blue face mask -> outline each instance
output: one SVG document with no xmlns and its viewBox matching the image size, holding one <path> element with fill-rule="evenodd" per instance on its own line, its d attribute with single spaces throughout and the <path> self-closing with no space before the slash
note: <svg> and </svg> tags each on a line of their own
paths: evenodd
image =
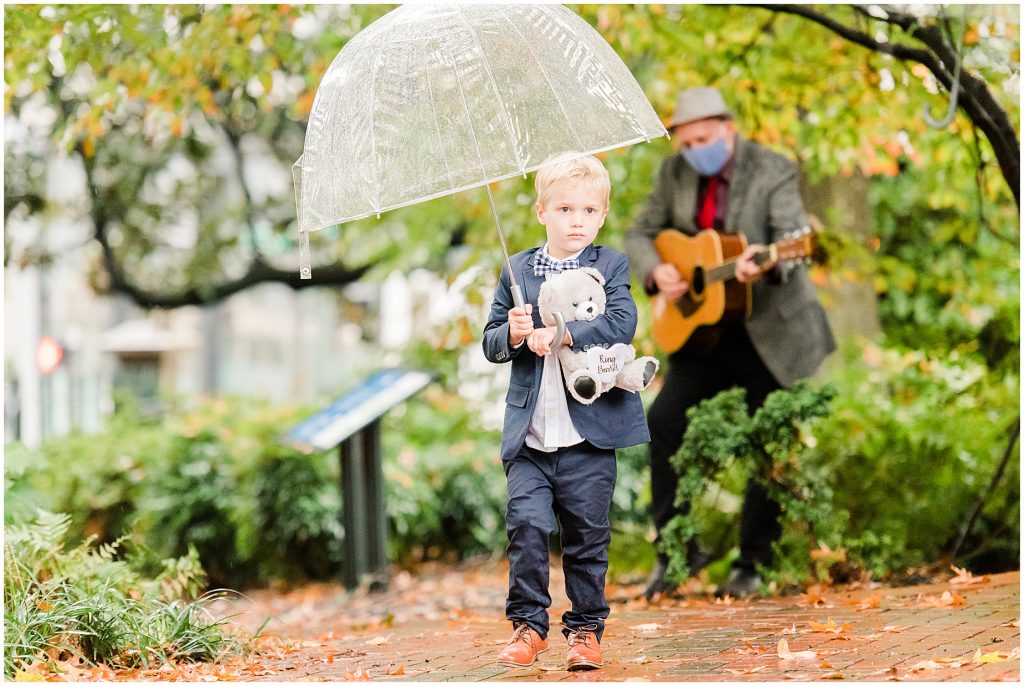
<svg viewBox="0 0 1024 686">
<path fill-rule="evenodd" d="M 722 170 L 727 162 L 730 154 L 726 141 L 723 137 L 710 144 L 681 150 L 681 154 L 689 165 L 702 176 L 714 176 Z"/>
</svg>

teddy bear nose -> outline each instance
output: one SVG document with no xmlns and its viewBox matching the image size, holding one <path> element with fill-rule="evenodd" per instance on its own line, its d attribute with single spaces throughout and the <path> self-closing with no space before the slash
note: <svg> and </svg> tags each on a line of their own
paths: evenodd
<svg viewBox="0 0 1024 686">
<path fill-rule="evenodd" d="M 591 321 L 598 316 L 597 307 L 592 301 L 588 301 L 581 303 L 577 306 L 576 315 L 576 319 L 580 321 Z"/>
</svg>

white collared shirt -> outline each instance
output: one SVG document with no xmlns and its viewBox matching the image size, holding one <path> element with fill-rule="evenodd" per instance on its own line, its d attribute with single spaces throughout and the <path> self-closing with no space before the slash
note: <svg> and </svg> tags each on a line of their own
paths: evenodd
<svg viewBox="0 0 1024 686">
<path fill-rule="evenodd" d="M 557 353 L 553 353 L 544 357 L 544 366 L 536 405 L 525 441 L 527 446 L 543 452 L 553 452 L 560 448 L 575 445 L 585 440 L 576 430 L 569 413 L 563 375 Z M 563 259 L 578 258 L 584 250 L 580 251 Z M 544 254 L 550 256 L 547 252 L 547 243 L 542 250 Z"/>
</svg>

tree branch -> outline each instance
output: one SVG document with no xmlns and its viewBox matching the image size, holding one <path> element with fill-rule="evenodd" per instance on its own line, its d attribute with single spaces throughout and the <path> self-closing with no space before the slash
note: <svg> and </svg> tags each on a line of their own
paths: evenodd
<svg viewBox="0 0 1024 686">
<path fill-rule="evenodd" d="M 244 160 L 240 148 L 240 135 L 225 123 L 220 126 L 228 140 L 235 163 L 236 177 L 239 183 L 244 197 L 246 228 L 252 250 L 257 260 L 261 260 L 263 256 L 256 237 L 252 198 L 244 172 Z"/>
<path fill-rule="evenodd" d="M 955 559 L 970 531 L 978 517 L 989 495 L 993 493 L 1001 479 L 1020 434 L 1020 417 L 1018 417 L 1012 426 L 1009 440 L 1001 460 L 988 486 L 980 495 L 967 518 L 961 527 L 958 538 L 948 554 L 950 560 Z"/>
<path fill-rule="evenodd" d="M 1019 496 L 1015 497 L 1012 489 L 1007 489 L 1005 498 L 1002 507 L 989 518 L 990 522 L 994 524 L 977 543 L 971 550 L 958 554 L 963 566 L 969 561 L 982 554 L 991 548 L 991 544 L 999 538 L 1004 532 L 1012 529 L 1017 530 L 1014 526 L 1015 521 L 1011 514 L 1015 507 L 1019 512 L 1020 504 Z"/>
<path fill-rule="evenodd" d="M 873 51 L 891 55 L 900 59 L 926 63 L 932 57 L 927 51 L 900 43 L 877 41 L 869 35 L 845 25 L 804 5 L 782 5 L 754 4 L 753 6 L 776 12 L 781 12 L 796 15 L 816 23 L 830 30 L 849 41 L 867 48 Z"/>
<path fill-rule="evenodd" d="M 1020 203 L 1019 193 L 1020 179 L 1019 171 L 1020 151 L 1017 133 L 1006 112 L 994 97 L 984 81 L 973 76 L 966 70 L 960 69 L 960 93 L 958 104 L 975 124 L 983 131 L 991 143 L 1002 172 L 1014 195 L 1019 209 Z M 949 92 L 953 90 L 952 78 L 958 58 L 957 52 L 938 25 L 927 26 L 919 24 L 913 16 L 897 13 L 889 13 L 895 23 L 929 48 L 939 60 L 941 68 L 937 68 L 930 63 L 924 63 Z"/>
<path fill-rule="evenodd" d="M 92 217 L 94 224 L 94 236 L 101 247 L 104 265 L 108 275 L 110 291 L 125 294 L 143 309 L 171 309 L 188 305 L 203 305 L 217 302 L 259 283 L 274 282 L 285 284 L 295 290 L 321 286 L 343 286 L 361 279 L 372 265 L 349 268 L 341 264 L 317 266 L 315 280 L 301 280 L 298 269 L 283 270 L 274 267 L 256 254 L 244 275 L 236 279 L 215 284 L 193 285 L 176 292 L 159 292 L 142 288 L 130 279 L 109 241 L 109 227 L 112 218 L 94 179 L 94 160 L 85 155 L 80 142 L 77 147 L 83 161 L 87 186 L 92 200 Z M 142 184 L 147 174 L 144 170 L 135 176 L 137 190 Z"/>
<path fill-rule="evenodd" d="M 922 49 L 900 43 L 877 41 L 869 35 L 839 22 L 804 5 L 754 5 L 775 12 L 782 12 L 801 17 L 825 27 L 840 36 L 867 49 L 923 64 L 948 91 L 952 91 L 953 74 L 957 58 L 957 52 L 944 36 L 941 28 L 936 25 L 928 26 L 920 24 L 914 16 L 886 9 L 886 18 L 871 17 L 878 21 L 897 26 L 928 48 Z M 961 69 L 958 106 L 985 134 L 993 148 L 1003 176 L 1011 191 L 1019 211 L 1020 205 L 1020 150 L 1019 139 L 1007 113 L 994 97 L 984 81 Z M 854 7 L 855 11 L 863 13 L 862 9 Z"/>
<path fill-rule="evenodd" d="M 127 279 L 109 245 L 101 240 L 105 262 L 111 281 L 111 289 L 129 296 L 135 303 L 146 309 L 171 309 L 187 305 L 203 305 L 217 302 L 257 284 L 271 282 L 281 283 L 295 290 L 321 286 L 341 286 L 357 281 L 369 270 L 369 264 L 351 270 L 340 263 L 316 267 L 316 280 L 302 280 L 297 269 L 280 270 L 257 258 L 252 261 L 248 270 L 241 278 L 208 286 L 192 286 L 176 293 L 169 293 L 148 291 L 132 283 Z"/>
</svg>

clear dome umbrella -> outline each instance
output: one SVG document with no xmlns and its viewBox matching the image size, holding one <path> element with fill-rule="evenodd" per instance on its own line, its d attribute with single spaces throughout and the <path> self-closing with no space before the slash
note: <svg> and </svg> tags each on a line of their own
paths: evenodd
<svg viewBox="0 0 1024 686">
<path fill-rule="evenodd" d="M 571 151 L 578 157 L 668 135 L 632 74 L 598 32 L 569 9 L 556 5 L 507 5 L 405 5 L 378 19 L 350 40 L 332 62 L 318 89 L 309 118 L 302 155 L 293 167 L 299 228 L 301 277 L 311 278 L 308 232 L 480 186 L 486 188 L 507 264 L 509 255 L 488 183 L 535 171 L 550 156 Z M 522 306 L 522 297 L 510 268 L 515 304 Z"/>
</svg>

